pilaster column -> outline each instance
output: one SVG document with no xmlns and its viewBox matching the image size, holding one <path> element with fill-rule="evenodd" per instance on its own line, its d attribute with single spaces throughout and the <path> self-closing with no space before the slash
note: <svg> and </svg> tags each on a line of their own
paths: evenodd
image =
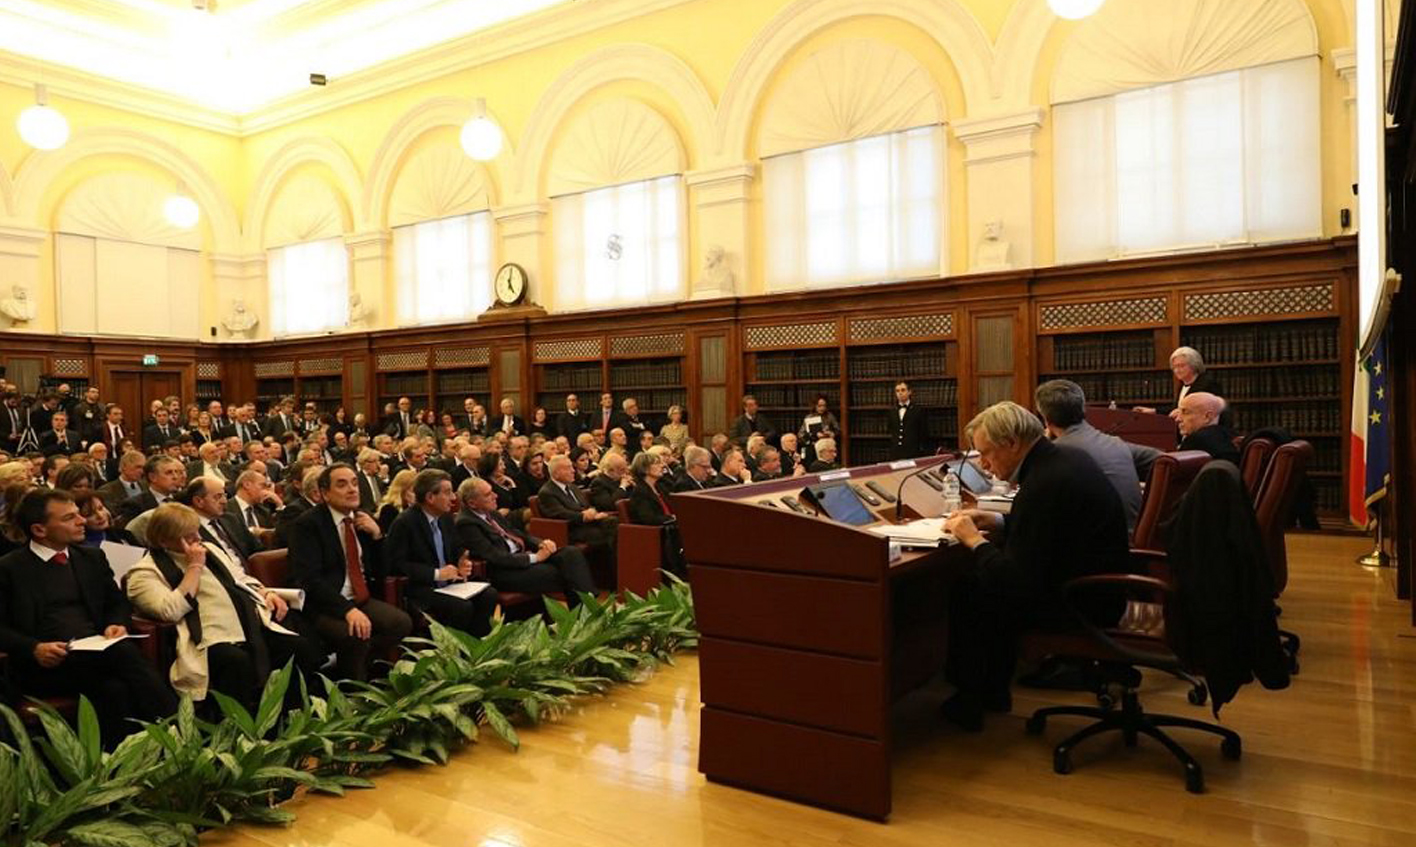
<svg viewBox="0 0 1416 847">
<path fill-rule="evenodd" d="M 42 286 L 41 264 L 40 257 L 49 235 L 47 231 L 29 227 L 0 224 L 0 299 L 12 297 L 12 287 L 20 286 L 26 289 L 29 299 L 35 303 L 36 314 L 35 319 L 18 325 L 6 317 L 0 315 L 0 328 L 11 331 L 52 332 L 57 331 L 57 285 Z"/>
<path fill-rule="evenodd" d="M 351 331 L 397 326 L 396 297 L 396 282 L 388 271 L 388 261 L 391 236 L 386 230 L 372 230 L 345 235 L 345 243 L 350 252 L 351 264 L 350 290 L 359 294 L 367 316 L 360 325 L 350 327 Z"/>
<path fill-rule="evenodd" d="M 246 309 L 257 317 L 260 322 L 245 340 L 270 337 L 270 311 L 266 270 L 266 259 L 264 254 L 237 255 L 213 253 L 210 257 L 213 284 L 210 296 L 202 298 L 202 326 L 217 326 L 217 341 L 232 340 L 230 332 L 225 328 L 223 320 L 233 309 L 234 301 L 241 300 Z"/>
<path fill-rule="evenodd" d="M 526 272 L 528 277 L 526 301 L 550 309 L 555 306 L 546 271 L 550 264 L 551 247 L 548 237 L 549 206 L 545 203 L 529 203 L 492 209 L 492 215 L 498 226 L 500 262 L 520 265 Z M 485 283 L 489 288 L 494 281 L 487 279 Z"/>
<path fill-rule="evenodd" d="M 997 270 L 1002 266 L 983 266 L 978 253 L 986 223 L 1002 222 L 1001 240 L 1008 243 L 1007 267 L 1031 267 L 1034 263 L 1034 169 L 1036 157 L 1036 135 L 1042 123 L 1042 108 L 1030 108 L 1019 112 L 952 122 L 953 133 L 966 147 L 966 163 L 968 207 L 969 270 Z"/>
<path fill-rule="evenodd" d="M 696 211 L 697 233 L 689 242 L 697 248 L 690 257 L 689 299 L 708 299 L 746 293 L 752 290 L 748 279 L 750 268 L 748 259 L 751 242 L 749 207 L 756 170 L 754 163 L 742 163 L 690 172 L 684 176 L 690 191 L 690 202 Z M 709 252 L 718 253 L 721 248 L 721 257 L 713 268 L 707 267 Z"/>
</svg>

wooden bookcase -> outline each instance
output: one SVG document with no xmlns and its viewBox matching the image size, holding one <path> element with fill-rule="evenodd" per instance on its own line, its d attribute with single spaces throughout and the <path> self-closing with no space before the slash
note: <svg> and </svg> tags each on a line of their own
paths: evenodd
<svg viewBox="0 0 1416 847">
<path fill-rule="evenodd" d="M 1150 406 L 1167 413 L 1173 404 L 1173 378 L 1167 363 L 1168 354 L 1174 349 L 1170 328 L 1154 330 L 1123 330 L 1040 337 L 1037 344 L 1039 384 L 1052 379 L 1068 379 L 1081 386 L 1089 403 Z"/>
<path fill-rule="evenodd" d="M 598 408 L 599 397 L 605 390 L 605 368 L 602 362 L 562 362 L 536 364 L 536 406 L 546 408 L 550 420 L 565 409 L 565 396 L 572 393 L 577 395 L 582 410 L 589 411 Z M 490 415 L 496 415 L 496 409 L 488 409 Z"/>
<path fill-rule="evenodd" d="M 822 394 L 826 397 L 829 409 L 840 418 L 843 414 L 843 388 L 840 350 L 836 348 L 793 351 L 766 351 L 747 354 L 745 394 L 752 394 L 758 402 L 760 411 L 782 432 L 796 431 L 805 415 L 813 408 L 816 398 Z"/>
<path fill-rule="evenodd" d="M 682 356 L 658 356 L 652 357 L 610 359 L 608 366 L 609 390 L 614 394 L 617 406 L 624 400 L 633 397 L 637 401 L 641 416 L 652 420 L 655 430 L 667 420 L 668 409 L 676 404 L 684 410 L 687 423 L 688 394 L 684 378 L 684 361 Z M 598 395 L 592 399 L 590 408 L 594 408 L 598 400 Z M 581 397 L 582 408 L 586 407 L 586 397 Z"/>
<path fill-rule="evenodd" d="M 486 407 L 489 415 L 494 414 L 496 410 L 491 405 L 490 386 L 490 371 L 488 367 L 458 367 L 435 371 L 433 375 L 433 385 L 434 395 L 433 406 L 439 413 L 448 412 L 459 415 L 464 413 L 463 403 L 467 396 Z"/>
<path fill-rule="evenodd" d="M 847 434 L 852 465 L 886 461 L 896 433 L 898 409 L 894 388 L 899 381 L 906 381 L 911 388 L 912 402 L 926 409 L 926 452 L 957 445 L 959 434 L 958 346 L 956 342 L 922 342 L 847 348 L 847 374 L 848 404 L 842 425 Z"/>
</svg>

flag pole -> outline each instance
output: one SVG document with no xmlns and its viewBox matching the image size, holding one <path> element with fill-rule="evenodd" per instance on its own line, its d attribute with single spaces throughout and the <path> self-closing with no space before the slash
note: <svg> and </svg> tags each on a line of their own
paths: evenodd
<svg viewBox="0 0 1416 847">
<path fill-rule="evenodd" d="M 1356 558 L 1356 563 L 1364 567 L 1377 568 L 1391 567 L 1390 559 L 1384 549 L 1384 538 L 1381 503 L 1370 511 L 1375 525 L 1375 545 L 1372 551 Z"/>
</svg>

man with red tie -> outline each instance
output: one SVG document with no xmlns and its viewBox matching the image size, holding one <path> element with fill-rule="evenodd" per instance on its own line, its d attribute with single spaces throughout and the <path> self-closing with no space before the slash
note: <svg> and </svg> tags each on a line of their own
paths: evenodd
<svg viewBox="0 0 1416 847">
<path fill-rule="evenodd" d="M 585 557 L 577 547 L 557 548 L 554 542 L 534 537 L 511 526 L 497 511 L 497 499 L 491 484 L 480 478 L 469 478 L 458 487 L 458 498 L 463 508 L 454 522 L 459 542 L 473 556 L 487 562 L 488 579 L 497 591 L 536 593 L 563 592 L 570 606 L 578 605 L 581 592 L 594 594 L 596 589 Z"/>
<path fill-rule="evenodd" d="M 593 429 L 599 429 L 608 434 L 611 428 L 611 422 L 615 416 L 615 411 L 613 401 L 613 395 L 608 392 L 600 394 L 600 407 L 597 412 Z"/>
<path fill-rule="evenodd" d="M 370 655 L 382 657 L 412 631 L 412 621 L 407 613 L 373 596 L 382 593 L 384 574 L 381 552 L 382 531 L 372 517 L 358 509 L 360 495 L 356 470 L 342 462 L 320 471 L 317 484 L 323 502 L 308 509 L 295 520 L 289 538 L 289 560 L 297 585 L 306 592 L 305 610 L 313 619 L 320 637 L 337 652 L 337 671 L 342 678 L 367 679 Z"/>
</svg>

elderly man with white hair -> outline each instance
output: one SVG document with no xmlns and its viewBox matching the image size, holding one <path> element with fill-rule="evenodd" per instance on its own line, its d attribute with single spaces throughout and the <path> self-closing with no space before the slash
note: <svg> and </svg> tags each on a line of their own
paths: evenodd
<svg viewBox="0 0 1416 847">
<path fill-rule="evenodd" d="M 1179 450 L 1199 450 L 1209 453 L 1213 458 L 1226 460 L 1238 465 L 1240 461 L 1239 449 L 1234 442 L 1234 432 L 1223 422 L 1224 402 L 1220 397 L 1207 393 L 1201 392 L 1188 394 L 1181 398 L 1176 412 L 1181 439 Z"/>
<path fill-rule="evenodd" d="M 1061 590 L 1073 578 L 1096 574 L 1125 572 L 1129 565 L 1129 538 L 1122 500 L 1092 458 L 1081 450 L 1053 444 L 1044 437 L 1043 424 L 1032 412 L 1012 402 L 1001 402 L 985 409 L 966 425 L 965 437 L 979 453 L 982 466 L 997 477 L 1016 481 L 1020 487 L 1008 516 L 968 509 L 947 517 L 944 528 L 973 552 L 972 562 L 951 589 L 948 678 L 958 691 L 942 706 L 943 717 L 967 731 L 981 731 L 984 711 L 1009 712 L 1018 634 L 1028 629 L 1070 630 L 1077 626 Z M 1116 597 L 1097 597 L 1082 610 L 1100 624 L 1114 623 L 1123 607 Z M 992 533 L 985 538 L 980 527 Z"/>
</svg>

